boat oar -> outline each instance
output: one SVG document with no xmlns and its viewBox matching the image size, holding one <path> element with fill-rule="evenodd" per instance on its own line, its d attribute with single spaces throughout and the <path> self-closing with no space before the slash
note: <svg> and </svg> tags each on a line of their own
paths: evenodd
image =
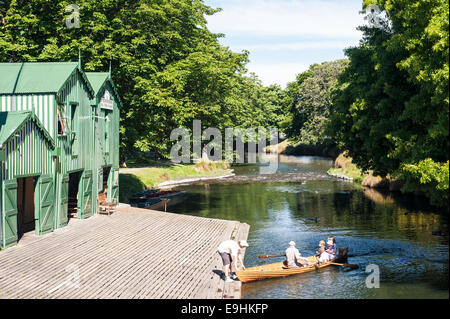
<svg viewBox="0 0 450 319">
<path fill-rule="evenodd" d="M 283 257 L 287 255 L 283 254 L 281 255 L 259 255 L 258 258 L 264 258 L 279 257 Z"/>
<path fill-rule="evenodd" d="M 355 264 L 347 264 L 335 263 L 331 263 L 331 265 L 335 265 L 339 266 L 348 267 L 352 269 L 359 269 L 359 266 Z"/>
</svg>

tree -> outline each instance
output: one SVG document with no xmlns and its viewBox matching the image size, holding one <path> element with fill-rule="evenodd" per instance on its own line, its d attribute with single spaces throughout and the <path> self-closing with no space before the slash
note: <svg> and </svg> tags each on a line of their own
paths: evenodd
<svg viewBox="0 0 450 319">
<path fill-rule="evenodd" d="M 338 82 L 338 78 L 348 64 L 347 60 L 337 60 L 339 61 L 328 62 L 312 65 L 309 70 L 299 75 L 296 82 L 288 86 L 288 90 L 290 98 L 288 102 L 292 103 L 292 128 L 290 135 L 297 139 L 300 143 L 308 145 L 319 145 L 324 143 L 326 139 L 324 128 L 330 113 L 330 108 L 332 104 L 332 95 Z"/>
<path fill-rule="evenodd" d="M 360 27 L 364 35 L 358 47 L 346 49 L 346 54 L 351 62 L 340 78 L 339 89 L 335 94 L 328 134 L 334 136 L 340 147 L 347 150 L 355 163 L 365 170 L 374 170 L 375 174 L 385 175 L 392 174 L 408 179 L 408 191 L 412 189 L 412 177 L 421 175 L 411 167 L 425 168 L 433 167 L 428 160 L 432 160 L 439 168 L 448 161 L 449 155 L 448 129 L 449 121 L 448 15 L 449 11 L 448 1 L 436 0 L 423 1 L 399 0 L 381 0 L 377 1 L 364 1 L 365 5 L 375 3 L 386 12 L 388 19 L 381 27 Z M 422 190 L 420 179 L 416 178 L 416 190 Z"/>
<path fill-rule="evenodd" d="M 84 70 L 90 71 L 106 71 L 112 63 L 112 76 L 122 98 L 124 107 L 121 111 L 121 148 L 128 152 L 154 150 L 167 157 L 171 143 L 169 138 L 171 130 L 178 127 L 192 128 L 192 119 L 201 119 L 204 125 L 221 128 L 236 125 L 240 120 L 238 114 L 259 113 L 252 107 L 261 107 L 260 103 L 250 105 L 243 103 L 235 93 L 244 91 L 238 86 L 246 81 L 243 77 L 248 52 L 235 53 L 219 44 L 217 39 L 221 36 L 208 31 L 206 17 L 220 11 L 204 4 L 202 0 L 135 0 L 131 1 L 115 0 L 77 0 L 80 11 L 80 28 L 67 28 L 65 21 L 67 17 L 66 8 L 72 2 L 55 0 L 13 0 L 4 2 L 0 10 L 0 60 L 4 62 L 33 61 L 76 61 L 80 51 Z M 262 88 L 254 85 L 254 90 Z"/>
</svg>

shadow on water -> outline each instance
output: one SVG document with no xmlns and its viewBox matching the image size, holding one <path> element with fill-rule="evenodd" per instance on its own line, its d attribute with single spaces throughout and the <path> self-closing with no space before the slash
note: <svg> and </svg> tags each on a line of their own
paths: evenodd
<svg viewBox="0 0 450 319">
<path fill-rule="evenodd" d="M 351 183 L 330 179 L 325 172 L 333 164 L 328 159 L 302 158 L 297 159 L 290 157 L 288 162 L 281 162 L 277 173 L 262 182 L 258 166 L 244 166 L 235 171 L 237 176 L 226 182 L 214 183 L 210 182 L 178 188 L 187 192 L 185 201 L 171 208 L 173 212 L 207 217 L 241 221 L 250 224 L 249 242 L 250 246 L 246 251 L 245 264 L 251 266 L 280 261 L 280 258 L 261 260 L 256 257 L 261 254 L 279 254 L 284 252 L 290 240 L 295 240 L 302 255 L 313 255 L 319 241 L 331 234 L 336 236 L 338 247 L 350 247 L 349 263 L 359 264 L 360 270 L 345 272 L 339 266 L 322 271 L 290 277 L 244 284 L 242 290 L 243 298 L 448 298 L 448 266 L 449 262 L 448 243 L 448 211 L 427 206 L 420 198 L 380 192 L 372 189 L 366 190 Z M 365 282 L 368 275 L 365 270 L 368 265 L 377 265 L 380 270 L 380 289 L 367 289 Z"/>
</svg>

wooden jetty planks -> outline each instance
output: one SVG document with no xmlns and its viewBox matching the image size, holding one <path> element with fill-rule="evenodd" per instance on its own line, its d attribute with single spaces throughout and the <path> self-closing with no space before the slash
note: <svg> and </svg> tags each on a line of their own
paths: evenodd
<svg viewBox="0 0 450 319">
<path fill-rule="evenodd" d="M 44 236 L 40 237 L 31 234 L 17 246 L 0 252 L 0 298 L 206 298 L 236 298 L 240 296 L 239 283 L 225 284 L 219 275 L 222 267 L 216 250 L 221 241 L 228 239 L 247 239 L 248 227 L 238 222 L 213 219 L 137 209 L 122 208 L 110 216 L 95 216 L 85 220 L 72 220 L 67 227 Z M 80 272 L 78 288 L 66 285 L 70 274 L 66 270 L 67 265 L 76 265 Z"/>
</svg>

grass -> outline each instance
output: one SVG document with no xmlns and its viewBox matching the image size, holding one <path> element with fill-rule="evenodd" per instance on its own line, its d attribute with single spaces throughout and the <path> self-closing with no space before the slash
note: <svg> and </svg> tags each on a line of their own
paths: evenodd
<svg viewBox="0 0 450 319">
<path fill-rule="evenodd" d="M 222 162 L 202 162 L 194 164 L 174 164 L 166 166 L 160 166 L 141 169 L 135 172 L 120 174 L 119 178 L 120 188 L 120 202 L 127 203 L 130 196 L 146 189 L 156 188 L 158 184 L 166 181 L 179 179 L 201 177 L 217 177 L 231 173 L 229 164 Z"/>
<path fill-rule="evenodd" d="M 368 174 L 363 173 L 361 169 L 359 169 L 356 165 L 352 163 L 352 159 L 346 155 L 346 151 L 345 153 L 340 154 L 336 160 L 335 163 L 338 168 L 330 168 L 328 171 L 329 174 L 337 174 L 346 176 L 353 179 L 354 182 L 358 183 L 362 183 L 365 178 Z"/>
<path fill-rule="evenodd" d="M 360 169 L 359 169 L 355 166 L 356 167 L 338 168 L 330 168 L 328 171 L 329 174 L 333 174 L 343 175 L 353 179 L 354 182 L 361 183 L 364 179 L 366 175 L 362 173 Z"/>
</svg>

